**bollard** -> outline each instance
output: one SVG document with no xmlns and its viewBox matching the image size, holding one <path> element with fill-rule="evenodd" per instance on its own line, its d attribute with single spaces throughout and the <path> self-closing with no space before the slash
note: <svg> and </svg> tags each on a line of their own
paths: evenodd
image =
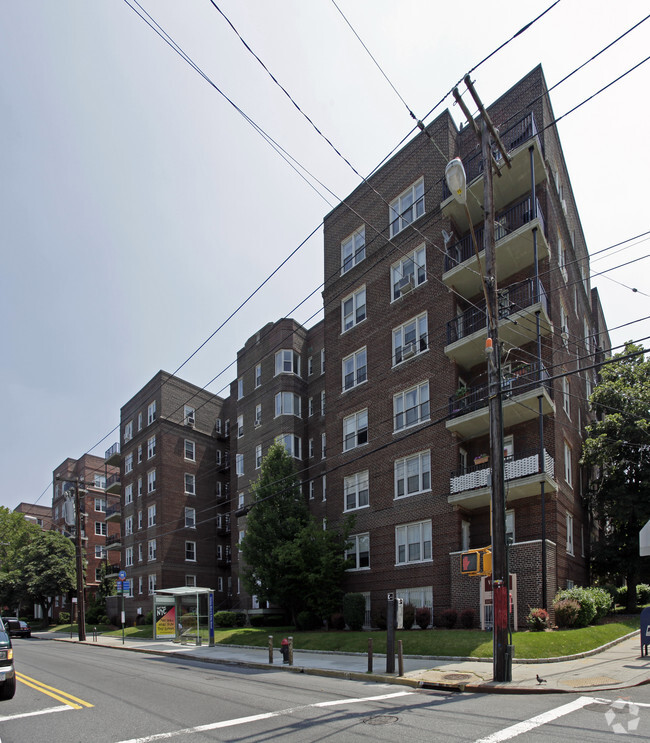
<svg viewBox="0 0 650 743">
<path fill-rule="evenodd" d="M 268 639 L 268 644 L 269 660 L 269 664 L 273 664 L 273 636 L 269 634 Z"/>
<path fill-rule="evenodd" d="M 373 673 L 373 639 L 369 637 L 368 642 L 368 673 Z"/>
<path fill-rule="evenodd" d="M 403 652 L 403 647 L 402 640 L 398 640 L 398 676 L 402 677 L 404 675 Z"/>
<path fill-rule="evenodd" d="M 97 642 L 97 629 L 98 628 L 94 627 L 93 632 L 93 642 Z"/>
<path fill-rule="evenodd" d="M 290 636 L 288 639 L 289 641 L 288 649 L 289 665 L 293 667 L 293 637 Z"/>
</svg>

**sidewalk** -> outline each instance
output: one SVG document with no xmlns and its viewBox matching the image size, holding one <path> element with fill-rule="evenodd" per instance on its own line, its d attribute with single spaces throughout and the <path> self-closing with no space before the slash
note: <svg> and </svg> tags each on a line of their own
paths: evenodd
<svg viewBox="0 0 650 743">
<path fill-rule="evenodd" d="M 386 656 L 375 655 L 373 673 L 368 673 L 368 663 L 366 654 L 355 654 L 294 650 L 294 666 L 283 665 L 278 651 L 280 636 L 275 637 L 276 646 L 272 666 L 268 661 L 268 649 L 228 645 L 206 646 L 179 645 L 169 641 L 124 638 L 98 635 L 94 642 L 92 633 L 88 634 L 85 644 L 170 656 L 226 665 L 230 664 L 263 670 L 279 670 L 375 682 L 401 684 L 413 687 L 442 689 L 452 691 L 511 693 L 552 693 L 615 690 L 650 683 L 650 656 L 641 657 L 639 631 L 590 653 L 576 657 L 529 661 L 514 659 L 511 682 L 492 682 L 492 661 L 458 658 L 440 658 L 421 656 L 404 656 L 404 677 L 386 673 Z M 79 642 L 60 633 L 33 633 L 37 638 L 69 642 Z M 538 676 L 545 681 L 538 682 Z"/>
</svg>

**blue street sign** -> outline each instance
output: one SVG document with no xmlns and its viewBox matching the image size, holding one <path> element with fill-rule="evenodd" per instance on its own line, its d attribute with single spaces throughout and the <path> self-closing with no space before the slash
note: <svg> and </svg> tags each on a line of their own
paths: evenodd
<svg viewBox="0 0 650 743">
<path fill-rule="evenodd" d="M 123 592 L 127 592 L 127 594 L 130 590 L 130 580 L 124 580 L 122 583 L 122 588 Z"/>
<path fill-rule="evenodd" d="M 118 578 L 122 581 L 126 579 L 126 571 L 124 570 L 120 570 L 118 574 Z"/>
</svg>

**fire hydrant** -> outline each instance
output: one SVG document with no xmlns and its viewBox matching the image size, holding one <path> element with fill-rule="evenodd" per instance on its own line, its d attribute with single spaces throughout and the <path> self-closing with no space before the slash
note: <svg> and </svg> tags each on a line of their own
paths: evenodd
<svg viewBox="0 0 650 743">
<path fill-rule="evenodd" d="M 289 664 L 289 642 L 287 638 L 283 638 L 281 642 L 280 652 L 281 652 L 283 660 L 283 664 Z"/>
</svg>

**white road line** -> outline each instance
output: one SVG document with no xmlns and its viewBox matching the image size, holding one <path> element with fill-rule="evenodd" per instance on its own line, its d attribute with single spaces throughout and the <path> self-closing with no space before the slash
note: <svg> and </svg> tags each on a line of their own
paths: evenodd
<svg viewBox="0 0 650 743">
<path fill-rule="evenodd" d="M 596 700 L 591 697 L 581 697 L 569 703 L 546 712 L 511 726 L 479 740 L 474 743 L 500 743 L 503 741 L 508 740 L 535 728 L 553 721 L 558 718 L 580 709 L 588 704 L 596 702 L 602 703 L 602 700 Z"/>
<path fill-rule="evenodd" d="M 342 699 L 299 706 L 282 710 L 217 722 L 169 732 L 156 734 L 150 736 L 120 741 L 117 743 L 150 743 L 154 741 L 171 739 L 178 736 L 187 735 L 240 725 L 281 716 L 288 715 L 300 710 L 330 706 L 352 704 L 377 701 L 405 696 L 416 692 L 403 691 L 395 693 L 381 695 L 362 698 Z"/>
<path fill-rule="evenodd" d="M 0 716 L 0 722 L 3 722 L 17 719 L 64 711 L 72 711 L 73 708 L 67 705 L 62 705 L 55 707 L 24 713 L 4 716 Z"/>
</svg>

